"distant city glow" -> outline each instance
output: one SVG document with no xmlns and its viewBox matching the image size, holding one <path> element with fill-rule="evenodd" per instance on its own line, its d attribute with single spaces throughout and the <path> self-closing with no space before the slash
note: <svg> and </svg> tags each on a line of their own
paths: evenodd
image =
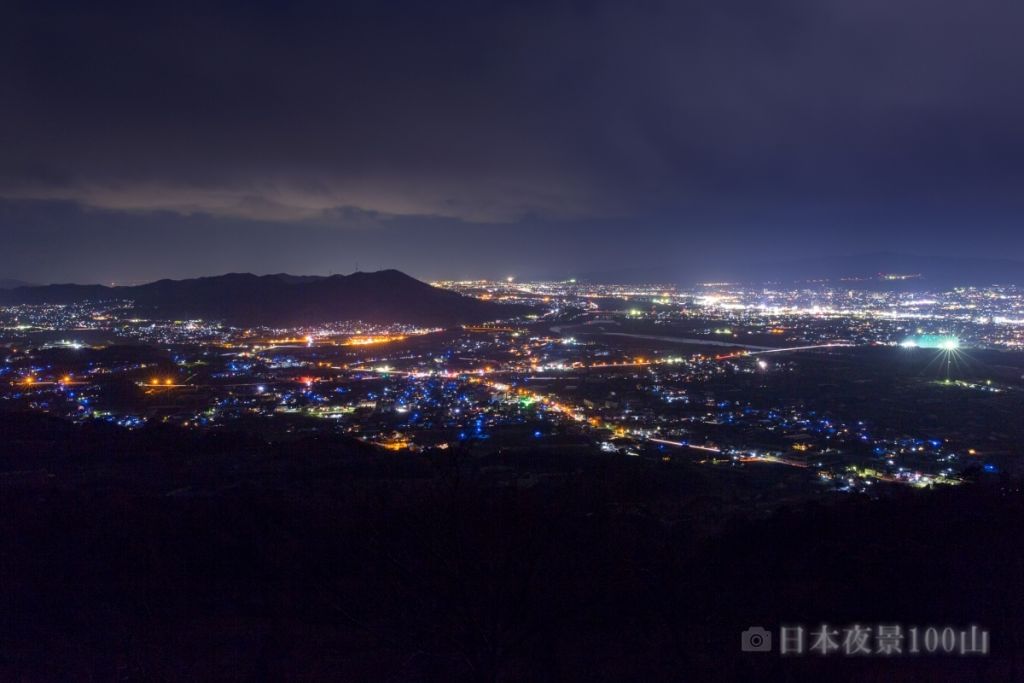
<svg viewBox="0 0 1024 683">
<path fill-rule="evenodd" d="M 1022 347 L 1024 329 L 992 320 L 1024 320 L 1024 290 L 1011 287 L 966 288 L 913 294 L 855 289 L 849 285 L 784 288 L 730 284 L 684 289 L 662 284 L 635 285 L 499 280 L 437 283 L 467 296 L 517 304 L 530 311 L 516 317 L 443 328 L 351 320 L 288 328 L 235 327 L 216 320 L 155 320 L 138 318 L 130 301 L 0 307 L 0 329 L 9 335 L 8 356 L 0 369 L 14 379 L 5 397 L 78 422 L 101 419 L 133 430 L 154 419 L 190 427 L 222 427 L 241 417 L 289 414 L 327 420 L 354 437 L 387 450 L 417 452 L 451 443 L 484 443 L 502 431 L 547 438 L 569 428 L 581 438 L 600 437 L 602 449 L 636 457 L 657 447 L 660 461 L 670 445 L 702 453 L 708 466 L 772 463 L 810 469 L 838 490 L 862 491 L 881 481 L 921 487 L 962 482 L 956 452 L 968 453 L 964 438 L 927 430 L 917 434 L 820 412 L 803 399 L 766 408 L 724 396 L 721 389 L 751 373 L 763 373 L 759 384 L 789 383 L 815 359 L 853 359 L 853 373 L 885 347 L 935 349 L 924 355 L 922 391 L 971 391 L 991 397 L 1013 395 L 1007 382 L 967 376 L 957 350 Z M 68 347 L 59 334 L 35 348 L 14 343 L 28 332 L 93 334 L 82 348 L 101 349 L 114 334 L 168 351 L 158 362 L 141 354 L 128 362 L 65 354 L 67 362 L 55 367 L 47 351 Z M 147 405 L 108 407 L 102 403 L 109 377 L 129 376 L 151 396 L 159 395 L 159 416 Z M 762 429 L 793 442 L 777 449 L 752 448 Z M 853 461 L 821 460 L 841 446 Z"/>
</svg>

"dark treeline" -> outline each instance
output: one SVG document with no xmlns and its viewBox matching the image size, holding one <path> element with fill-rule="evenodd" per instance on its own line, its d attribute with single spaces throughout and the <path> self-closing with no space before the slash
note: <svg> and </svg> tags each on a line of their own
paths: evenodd
<svg viewBox="0 0 1024 683">
<path fill-rule="evenodd" d="M 637 459 L 566 454 L 565 475 L 528 486 L 499 485 L 485 477 L 486 469 L 515 456 L 535 467 L 536 457 L 495 455 L 482 459 L 455 450 L 416 456 L 379 453 L 343 437 L 310 435 L 271 440 L 256 432 L 205 435 L 160 427 L 129 432 L 101 425 L 78 427 L 36 416 L 1 414 L 0 487 L 0 680 L 343 680 L 368 681 L 1019 680 L 1024 675 L 1022 497 L 1014 482 L 902 495 L 878 501 L 855 499 L 780 508 L 768 516 L 733 515 L 712 525 L 695 512 L 694 497 L 682 484 L 696 472 Z M 855 659 L 740 654 L 740 632 L 750 625 L 817 624 L 983 625 L 992 632 L 992 656 Z"/>
</svg>

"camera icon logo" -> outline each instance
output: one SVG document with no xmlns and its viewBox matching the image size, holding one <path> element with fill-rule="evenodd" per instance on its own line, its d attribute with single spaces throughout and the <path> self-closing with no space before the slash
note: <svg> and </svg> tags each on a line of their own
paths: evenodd
<svg viewBox="0 0 1024 683">
<path fill-rule="evenodd" d="M 741 632 L 741 650 L 745 652 L 770 652 L 772 648 L 772 634 L 763 627 L 753 626 Z"/>
</svg>

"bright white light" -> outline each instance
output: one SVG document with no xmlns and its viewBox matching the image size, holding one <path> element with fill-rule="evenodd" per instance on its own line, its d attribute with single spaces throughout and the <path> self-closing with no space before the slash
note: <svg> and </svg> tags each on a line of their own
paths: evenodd
<svg viewBox="0 0 1024 683">
<path fill-rule="evenodd" d="M 956 350 L 959 346 L 959 341 L 954 338 L 944 340 L 941 344 L 941 349 L 949 351 Z"/>
<path fill-rule="evenodd" d="M 768 365 L 766 361 L 762 360 L 758 360 L 757 363 L 759 368 L 763 370 L 767 369 Z"/>
</svg>

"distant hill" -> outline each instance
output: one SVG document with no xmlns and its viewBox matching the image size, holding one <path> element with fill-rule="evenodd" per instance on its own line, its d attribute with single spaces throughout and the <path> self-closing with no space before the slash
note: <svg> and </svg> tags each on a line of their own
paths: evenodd
<svg viewBox="0 0 1024 683">
<path fill-rule="evenodd" d="M 885 252 L 809 259 L 777 264 L 760 264 L 749 268 L 750 274 L 766 280 L 788 281 L 814 279 L 872 278 L 895 285 L 933 287 L 948 287 L 968 285 L 1024 284 L 1024 262 L 1008 259 L 965 257 L 926 256 Z M 906 280 L 885 280 L 883 276 L 914 276 Z"/>
<path fill-rule="evenodd" d="M 692 254 L 677 264 L 656 264 L 642 268 L 633 267 L 607 271 L 579 273 L 577 279 L 588 282 L 633 284 L 646 283 L 671 283 L 686 285 L 712 281 L 759 283 L 767 282 L 796 283 L 811 280 L 826 280 L 860 279 L 863 286 L 918 288 L 1003 284 L 1024 285 L 1024 261 L 1005 259 L 925 256 L 885 252 L 823 257 L 770 262 L 758 261 L 739 261 L 725 264 L 708 262 L 693 258 Z M 884 275 L 917 276 L 909 279 L 884 279 Z"/>
<path fill-rule="evenodd" d="M 110 287 L 99 285 L 60 284 L 17 288 L 0 292 L 0 303 L 72 303 L 93 300 L 131 299 L 142 315 L 171 319 L 216 319 L 242 325 L 294 326 L 344 320 L 363 320 L 369 322 L 394 322 L 439 326 L 507 318 L 525 312 L 526 308 L 483 301 L 431 286 L 396 270 L 325 277 L 237 274 L 181 280 L 163 280 L 139 286 Z"/>
<path fill-rule="evenodd" d="M 30 283 L 18 280 L 0 278 L 0 290 L 7 289 L 13 289 L 13 288 L 30 286 Z"/>
</svg>

